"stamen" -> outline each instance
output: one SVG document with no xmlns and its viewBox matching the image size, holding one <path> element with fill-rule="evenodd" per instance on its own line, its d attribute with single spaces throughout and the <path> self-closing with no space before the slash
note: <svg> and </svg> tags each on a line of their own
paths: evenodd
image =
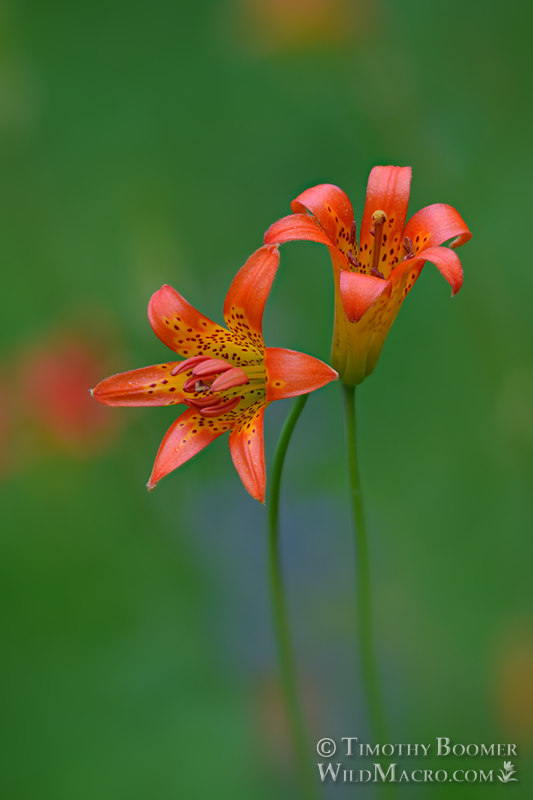
<svg viewBox="0 0 533 800">
<path fill-rule="evenodd" d="M 372 265 L 371 270 L 377 270 L 379 262 L 380 252 L 382 241 L 382 236 L 384 223 L 387 221 L 387 216 L 385 212 L 381 210 L 378 210 L 373 213 L 372 218 L 374 225 L 372 232 L 375 238 L 373 248 Z"/>
<path fill-rule="evenodd" d="M 222 401 L 222 397 L 214 397 L 211 395 L 197 398 L 187 398 L 185 402 L 189 406 L 198 410 L 205 407 L 213 407 L 220 404 Z"/>
<path fill-rule="evenodd" d="M 245 371 L 237 367 L 231 369 L 218 376 L 213 382 L 210 389 L 211 393 L 220 391 L 224 391 L 230 388 L 244 385 L 250 383 Z"/>
<path fill-rule="evenodd" d="M 196 364 L 193 368 L 193 375 L 200 377 L 204 377 L 213 376 L 217 374 L 231 369 L 232 365 L 227 361 L 222 359 L 209 358 L 200 363 Z"/>
<path fill-rule="evenodd" d="M 405 236 L 403 240 L 403 248 L 405 252 L 404 260 L 410 259 L 410 258 L 414 257 L 413 242 L 409 237 Z"/>
<path fill-rule="evenodd" d="M 353 246 L 355 244 L 356 232 L 356 223 L 355 218 L 352 222 L 350 232 L 349 240 L 349 244 Z"/>
<path fill-rule="evenodd" d="M 347 258 L 350 263 L 353 267 L 357 269 L 359 266 L 359 262 L 351 250 L 347 252 Z"/>
<path fill-rule="evenodd" d="M 182 373 L 182 372 L 187 371 L 197 364 L 201 362 L 206 360 L 206 356 L 196 356 L 187 359 L 181 362 L 171 371 L 171 375 L 175 376 Z"/>
<path fill-rule="evenodd" d="M 375 277 L 377 277 L 381 279 L 385 279 L 383 273 L 382 273 L 377 269 L 373 267 L 372 267 L 369 274 Z"/>
<path fill-rule="evenodd" d="M 198 410 L 200 414 L 205 417 L 214 417 L 219 416 L 234 409 L 239 403 L 242 397 L 238 396 L 224 403 L 203 408 Z"/>
</svg>

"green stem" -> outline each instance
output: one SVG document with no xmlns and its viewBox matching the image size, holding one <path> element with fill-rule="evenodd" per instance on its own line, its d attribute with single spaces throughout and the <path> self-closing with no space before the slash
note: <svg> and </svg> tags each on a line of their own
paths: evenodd
<svg viewBox="0 0 533 800">
<path fill-rule="evenodd" d="M 355 531 L 356 564 L 357 584 L 356 590 L 358 639 L 364 688 L 368 705 L 370 723 L 375 742 L 388 743 L 384 710 L 381 696 L 375 651 L 372 621 L 372 607 L 370 573 L 368 541 L 361 490 L 357 453 L 355 403 L 355 387 L 344 386 L 345 425 L 350 485 L 350 495 Z"/>
<path fill-rule="evenodd" d="M 279 545 L 279 505 L 282 471 L 287 450 L 294 428 L 307 400 L 307 395 L 303 395 L 296 400 L 283 426 L 276 449 L 270 479 L 271 484 L 269 502 L 269 555 L 271 592 L 275 632 L 279 664 L 291 736 L 305 796 L 311 800 L 320 797 L 311 759 L 311 751 L 308 744 L 305 723 L 298 695 L 297 686 L 290 635 L 285 591 L 281 571 Z"/>
</svg>

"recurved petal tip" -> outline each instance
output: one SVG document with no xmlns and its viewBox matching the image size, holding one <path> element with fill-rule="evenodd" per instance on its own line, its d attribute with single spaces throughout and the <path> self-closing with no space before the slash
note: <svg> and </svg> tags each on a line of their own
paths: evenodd
<svg viewBox="0 0 533 800">
<path fill-rule="evenodd" d="M 266 485 L 266 474 L 264 453 L 263 428 L 264 407 L 263 405 L 252 419 L 231 431 L 229 439 L 230 451 L 233 463 L 245 488 L 254 499 L 264 504 Z"/>
<path fill-rule="evenodd" d="M 303 353 L 281 348 L 267 347 L 265 353 L 265 362 L 268 378 L 266 396 L 268 402 L 309 393 L 338 378 L 338 373 L 328 365 L 318 359 Z"/>
</svg>

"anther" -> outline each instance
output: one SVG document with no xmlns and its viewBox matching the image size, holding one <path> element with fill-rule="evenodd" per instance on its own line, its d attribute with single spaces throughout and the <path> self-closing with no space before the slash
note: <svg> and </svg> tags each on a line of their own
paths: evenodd
<svg viewBox="0 0 533 800">
<path fill-rule="evenodd" d="M 211 393 L 215 392 L 224 391 L 230 388 L 244 385 L 250 383 L 245 371 L 237 367 L 231 369 L 218 376 L 213 382 L 210 389 Z"/>
<path fill-rule="evenodd" d="M 373 213 L 372 218 L 374 224 L 373 229 L 374 240 L 372 262 L 371 270 L 377 270 L 379 262 L 380 252 L 382 240 L 382 235 L 384 223 L 387 221 L 387 216 L 385 212 L 381 210 L 378 210 Z"/>
<path fill-rule="evenodd" d="M 221 372 L 227 371 L 233 367 L 228 361 L 222 359 L 208 358 L 201 363 L 197 363 L 193 368 L 193 374 L 197 377 L 204 377 L 213 376 Z"/>
<path fill-rule="evenodd" d="M 410 259 L 414 256 L 413 243 L 409 237 L 405 236 L 403 240 L 403 248 L 405 252 L 404 260 Z"/>
<path fill-rule="evenodd" d="M 234 409 L 239 403 L 242 397 L 238 396 L 224 403 L 216 405 L 214 404 L 210 406 L 203 408 L 199 409 L 200 414 L 205 417 L 214 417 L 219 416 Z"/>
<path fill-rule="evenodd" d="M 197 410 L 206 407 L 213 407 L 220 404 L 222 401 L 222 397 L 216 397 L 216 398 L 211 395 L 208 395 L 203 397 L 187 398 L 185 402 L 188 406 Z"/>
<path fill-rule="evenodd" d="M 370 270 L 369 274 L 375 277 L 377 277 L 381 279 L 384 279 L 384 275 L 377 269 L 373 267 Z"/>
<path fill-rule="evenodd" d="M 354 256 L 353 252 L 350 250 L 347 254 L 347 258 L 351 265 L 355 268 L 359 268 L 359 263 L 358 259 Z"/>
<path fill-rule="evenodd" d="M 349 242 L 352 247 L 355 243 L 356 233 L 356 223 L 355 219 L 354 219 L 351 224 L 350 234 L 349 238 Z"/>
<path fill-rule="evenodd" d="M 206 356 L 196 356 L 187 359 L 177 364 L 171 372 L 173 376 L 180 374 L 185 371 L 187 371 L 193 367 L 201 362 L 206 360 Z"/>
</svg>

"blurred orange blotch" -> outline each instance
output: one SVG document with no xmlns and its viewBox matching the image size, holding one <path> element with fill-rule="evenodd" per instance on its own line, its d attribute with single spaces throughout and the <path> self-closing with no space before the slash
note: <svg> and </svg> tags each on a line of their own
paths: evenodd
<svg viewBox="0 0 533 800">
<path fill-rule="evenodd" d="M 247 36 L 253 38 L 253 45 L 257 44 L 264 50 L 298 49 L 317 44 L 339 44 L 353 41 L 354 35 L 359 29 L 368 4 L 363 0 L 243 0 Z"/>
<path fill-rule="evenodd" d="M 3 380 L 0 384 L 0 475 L 4 472 L 6 461 L 6 446 L 8 425 L 7 424 L 8 415 L 5 389 L 4 389 Z"/>
<path fill-rule="evenodd" d="M 501 639 L 496 657 L 495 694 L 498 715 L 512 739 L 533 741 L 533 622 L 529 621 L 515 624 Z"/>
<path fill-rule="evenodd" d="M 257 718 L 258 744 L 261 753 L 265 753 L 267 763 L 277 765 L 279 771 L 288 772 L 293 768 L 294 760 L 292 739 L 289 730 L 285 703 L 282 690 L 278 678 L 275 674 L 266 674 L 256 680 L 253 690 L 253 697 L 252 704 Z M 306 727 L 308 731 L 319 730 L 319 721 L 318 696 L 309 682 L 305 682 L 299 686 L 300 694 L 307 723 Z"/>
<path fill-rule="evenodd" d="M 255 708 L 259 723 L 258 730 L 260 752 L 267 752 L 269 761 L 274 763 L 280 768 L 287 770 L 290 764 L 291 742 L 283 697 L 278 680 L 272 675 L 268 675 L 259 680 L 255 687 Z"/>
<path fill-rule="evenodd" d="M 72 333 L 66 330 L 53 336 L 39 348 L 18 359 L 21 365 L 20 380 L 20 392 L 27 424 L 36 425 L 51 443 L 76 455 L 90 455 L 110 443 L 116 430 L 118 420 L 104 408 L 94 403 L 90 395 L 90 387 L 94 385 L 102 371 L 106 369 L 108 359 L 103 357 L 99 344 L 87 341 L 77 333 Z"/>
</svg>

